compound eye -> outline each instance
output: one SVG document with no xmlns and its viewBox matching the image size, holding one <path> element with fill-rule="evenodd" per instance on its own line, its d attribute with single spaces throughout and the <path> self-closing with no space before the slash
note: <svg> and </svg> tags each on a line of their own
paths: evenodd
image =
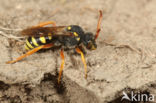
<svg viewBox="0 0 156 103">
<path fill-rule="evenodd" d="M 91 32 L 87 32 L 86 35 L 86 41 L 88 41 L 92 40 L 94 36 L 93 35 Z"/>
<path fill-rule="evenodd" d="M 90 35 L 89 34 L 86 38 L 87 42 L 91 42 L 92 40 L 92 36 Z"/>
</svg>

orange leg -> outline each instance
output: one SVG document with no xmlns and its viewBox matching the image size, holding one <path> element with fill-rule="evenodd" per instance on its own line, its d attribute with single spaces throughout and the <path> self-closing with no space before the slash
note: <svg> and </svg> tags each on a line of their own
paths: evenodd
<svg viewBox="0 0 156 103">
<path fill-rule="evenodd" d="M 34 28 L 39 27 L 41 27 L 51 24 L 54 26 L 56 26 L 56 23 L 52 21 L 47 21 L 49 22 L 44 22 L 40 23 L 36 26 L 33 26 Z"/>
<path fill-rule="evenodd" d="M 85 73 L 85 78 L 87 78 L 87 67 L 86 63 L 83 52 L 78 48 L 76 48 L 76 52 L 80 54 L 81 54 L 81 58 L 84 65 Z"/>
<path fill-rule="evenodd" d="M 48 45 L 43 45 L 35 48 L 29 51 L 25 54 L 15 59 L 16 60 L 6 62 L 7 64 L 11 64 L 21 60 L 26 57 L 33 54 L 34 53 L 40 50 L 41 49 L 46 48 L 50 48 L 54 45 L 52 44 L 46 44 Z"/>
<path fill-rule="evenodd" d="M 60 68 L 58 80 L 58 83 L 60 83 L 62 73 L 64 66 L 64 55 L 63 50 L 62 48 L 60 53 L 62 61 Z"/>
</svg>

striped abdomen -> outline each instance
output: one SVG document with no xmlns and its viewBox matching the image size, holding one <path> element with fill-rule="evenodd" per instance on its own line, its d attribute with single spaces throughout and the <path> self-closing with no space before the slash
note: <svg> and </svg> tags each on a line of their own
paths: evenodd
<svg viewBox="0 0 156 103">
<path fill-rule="evenodd" d="M 52 37 L 53 36 L 47 36 L 43 37 L 28 37 L 26 40 L 25 49 L 28 50 L 35 48 L 39 46 L 44 45 L 50 43 L 51 43 Z"/>
</svg>

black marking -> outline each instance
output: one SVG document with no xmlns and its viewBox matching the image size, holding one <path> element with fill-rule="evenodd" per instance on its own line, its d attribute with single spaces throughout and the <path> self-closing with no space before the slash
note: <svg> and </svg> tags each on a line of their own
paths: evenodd
<svg viewBox="0 0 156 103">
<path fill-rule="evenodd" d="M 35 48 L 36 47 L 33 43 L 32 41 L 32 37 L 30 37 L 27 39 L 28 41 L 32 46 L 33 47 Z M 32 49 L 32 48 L 31 47 L 31 49 Z"/>
<path fill-rule="evenodd" d="M 26 44 L 28 43 L 25 44 L 29 50 L 33 49 L 31 48 Z"/>
</svg>

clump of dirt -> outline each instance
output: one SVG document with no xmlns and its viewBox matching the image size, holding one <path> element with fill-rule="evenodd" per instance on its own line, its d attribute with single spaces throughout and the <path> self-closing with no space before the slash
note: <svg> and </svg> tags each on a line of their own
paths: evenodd
<svg viewBox="0 0 156 103">
<path fill-rule="evenodd" d="M 95 95 L 91 92 L 80 87 L 78 84 L 74 83 L 66 83 L 62 81 L 59 85 L 57 82 L 57 76 L 49 73 L 46 73 L 40 84 L 33 86 L 29 84 L 5 84 L 5 83 L 1 81 L 0 83 L 0 87 L 2 87 L 0 91 L 0 102 L 5 103 L 39 103 L 37 102 L 46 103 L 51 103 L 49 102 L 56 103 L 73 103 L 71 102 L 80 103 L 98 103 L 98 100 Z M 73 86 L 75 87 L 70 87 Z"/>
</svg>

